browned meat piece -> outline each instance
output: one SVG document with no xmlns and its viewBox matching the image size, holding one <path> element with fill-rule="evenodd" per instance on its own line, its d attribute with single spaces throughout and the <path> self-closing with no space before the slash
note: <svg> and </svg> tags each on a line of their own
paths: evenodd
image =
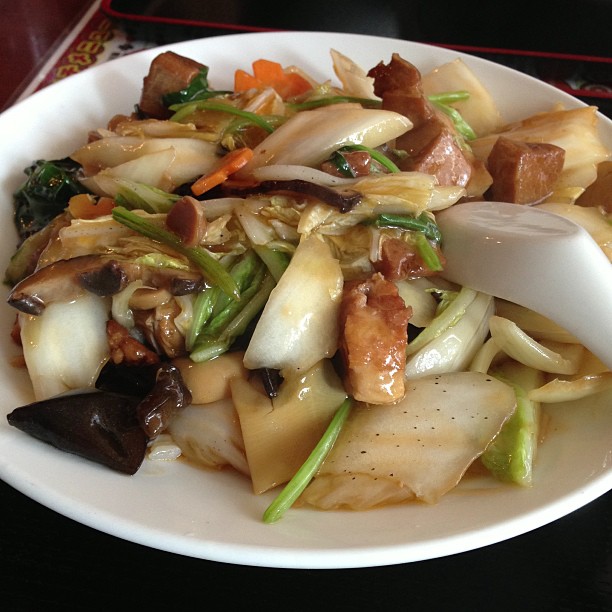
<svg viewBox="0 0 612 612">
<path fill-rule="evenodd" d="M 396 149 L 406 151 L 407 156 L 398 163 L 401 170 L 410 171 L 420 171 L 437 176 L 440 185 L 452 185 L 467 186 L 472 173 L 472 165 L 457 142 L 455 130 L 446 117 L 438 113 L 423 92 L 421 84 L 421 75 L 416 67 L 402 58 L 397 54 L 393 54 L 391 61 L 387 66 L 382 62 L 369 71 L 368 76 L 373 77 L 375 94 L 382 98 L 382 108 L 400 113 L 409 118 L 414 125 L 413 129 L 398 138 L 396 142 Z"/>
<path fill-rule="evenodd" d="M 128 329 L 113 320 L 109 320 L 106 327 L 107 335 L 110 351 L 111 360 L 116 364 L 124 363 L 132 365 L 145 365 L 158 363 L 160 360 L 159 356 L 130 335 Z"/>
<path fill-rule="evenodd" d="M 603 161 L 598 166 L 597 178 L 594 183 L 588 186 L 583 194 L 578 199 L 576 203 L 581 206 L 590 207 L 600 207 L 607 213 L 612 213 L 612 161 Z"/>
<path fill-rule="evenodd" d="M 345 384 L 349 393 L 357 400 L 375 404 L 388 404 L 398 400 L 404 396 L 404 373 L 406 360 L 407 328 L 412 309 L 404 304 L 394 283 L 387 281 L 379 274 L 375 274 L 367 281 L 351 281 L 345 285 L 340 314 L 341 338 L 340 349 L 345 365 Z"/>
<path fill-rule="evenodd" d="M 561 148 L 555 145 L 544 143 L 531 143 L 516 141 L 500 136 L 496 141 L 487 160 L 487 164 L 489 172 L 493 178 L 490 194 L 492 200 L 525 204 L 532 204 L 540 201 L 551 193 L 563 167 L 566 152 Z"/>
<path fill-rule="evenodd" d="M 353 177 L 357 177 L 369 175 L 371 170 L 371 163 L 372 159 L 370 153 L 363 151 L 349 151 L 341 153 L 345 159 L 347 164 L 351 171 Z M 323 171 L 334 176 L 342 177 L 346 177 L 346 175 L 342 173 L 332 161 L 324 161 L 321 167 Z"/>
<path fill-rule="evenodd" d="M 388 238 L 381 244 L 380 255 L 380 259 L 374 263 L 374 268 L 383 275 L 385 279 L 393 281 L 411 278 L 418 278 L 438 274 L 426 266 L 416 248 L 403 240 L 396 238 Z M 436 248 L 438 256 L 444 266 L 445 259 L 440 249 Z"/>
<path fill-rule="evenodd" d="M 185 88 L 204 66 L 193 60 L 170 51 L 158 55 L 152 62 L 148 74 L 144 79 L 143 87 L 139 104 L 140 110 L 146 115 L 153 118 L 162 119 L 168 118 L 171 114 L 162 102 L 162 96 L 168 93 L 179 91 Z"/>
</svg>

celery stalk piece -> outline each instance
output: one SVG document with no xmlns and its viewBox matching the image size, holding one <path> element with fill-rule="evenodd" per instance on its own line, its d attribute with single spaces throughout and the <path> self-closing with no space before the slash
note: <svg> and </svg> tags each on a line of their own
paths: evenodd
<svg viewBox="0 0 612 612">
<path fill-rule="evenodd" d="M 185 339 L 186 349 L 191 351 L 202 328 L 207 322 L 212 314 L 213 307 L 218 293 L 217 288 L 209 287 L 199 293 L 195 299 L 193 307 L 193 311 L 192 322 Z"/>
<path fill-rule="evenodd" d="M 230 265 L 228 271 L 235 283 L 241 296 L 246 289 L 253 283 L 253 279 L 262 266 L 261 262 L 253 250 L 248 250 Z M 230 296 L 224 294 L 217 295 L 213 306 L 212 315 L 213 319 L 233 301 Z"/>
<path fill-rule="evenodd" d="M 197 327 L 193 326 L 189 334 L 187 347 L 193 361 L 206 361 L 226 352 L 237 337 L 245 331 L 248 324 L 263 307 L 275 283 L 269 276 L 265 265 L 253 250 L 249 250 L 232 265 L 230 272 L 240 291 L 241 299 L 237 301 L 219 293 L 216 288 L 212 294 L 207 288 L 198 298 L 194 310 L 194 321 L 198 318 Z M 198 303 L 201 297 L 202 303 Z M 208 293 L 207 297 L 202 296 Z"/>
<path fill-rule="evenodd" d="M 213 306 L 213 317 L 203 330 L 204 335 L 216 337 L 239 312 L 245 306 L 248 301 L 259 289 L 263 280 L 266 270 L 264 265 L 260 264 L 248 278 L 248 282 L 245 282 L 241 287 L 241 301 L 229 300 L 218 312 Z"/>
<path fill-rule="evenodd" d="M 321 438 L 309 456 L 293 477 L 286 485 L 281 492 L 267 508 L 263 516 L 263 521 L 270 524 L 278 521 L 293 504 L 311 481 L 334 445 L 350 412 L 353 402 L 352 398 L 347 397 L 338 409 L 329 425 Z"/>
<path fill-rule="evenodd" d="M 272 290 L 275 286 L 275 280 L 265 271 L 262 282 L 257 281 L 243 293 L 244 306 L 242 301 L 238 303 L 232 303 L 242 306 L 240 310 L 227 320 L 226 324 L 217 336 L 206 335 L 207 329 L 199 337 L 190 355 L 191 360 L 197 362 L 207 361 L 224 353 L 229 349 L 236 338 L 245 332 L 248 325 L 263 308 Z"/>
<path fill-rule="evenodd" d="M 500 376 L 499 378 L 511 385 L 514 389 L 517 400 L 517 405 L 515 411 L 502 428 L 500 432 L 483 454 L 481 458 L 482 463 L 497 479 L 527 487 L 531 486 L 533 463 L 537 447 L 537 443 L 539 420 L 539 403 L 529 400 L 527 396 L 529 389 L 517 383 Z"/>
<path fill-rule="evenodd" d="M 131 229 L 153 240 L 166 244 L 185 256 L 200 268 L 205 277 L 213 286 L 217 286 L 227 295 L 237 300 L 241 298 L 238 286 L 227 270 L 204 249 L 199 247 L 186 247 L 177 235 L 151 223 L 141 216 L 132 212 L 121 206 L 116 206 L 112 212 L 113 219 Z"/>
<path fill-rule="evenodd" d="M 132 209 L 142 209 L 151 213 L 167 213 L 172 207 L 175 202 L 181 198 L 176 194 L 171 194 L 152 186 L 122 178 L 116 178 L 115 181 L 118 187 L 115 197 L 115 201 L 120 205 Z"/>
<path fill-rule="evenodd" d="M 288 266 L 291 256 L 286 253 L 276 249 L 269 248 L 266 246 L 254 245 L 253 249 L 262 260 L 274 278 L 277 283 Z"/>
</svg>

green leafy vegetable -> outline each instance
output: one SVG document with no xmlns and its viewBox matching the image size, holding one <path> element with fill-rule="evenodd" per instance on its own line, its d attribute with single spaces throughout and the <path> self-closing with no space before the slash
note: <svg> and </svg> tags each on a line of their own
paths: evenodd
<svg viewBox="0 0 612 612">
<path fill-rule="evenodd" d="M 193 262 L 202 272 L 205 277 L 213 286 L 217 286 L 226 294 L 236 300 L 240 299 L 240 291 L 233 278 L 223 266 L 211 255 L 204 249 L 200 247 L 188 247 L 184 245 L 178 236 L 148 221 L 141 216 L 121 206 L 116 206 L 112 212 L 113 219 L 127 227 L 149 238 L 170 246 Z"/>
<path fill-rule="evenodd" d="M 88 192 L 78 180 L 77 176 L 81 166 L 69 158 L 55 160 L 38 160 L 23 171 L 29 178 L 14 192 L 15 223 L 20 239 L 24 239 L 40 230 L 67 207 L 69 199 L 74 195 Z"/>
<path fill-rule="evenodd" d="M 191 353 L 199 334 L 211 316 L 216 297 L 218 293 L 218 288 L 209 287 L 199 293 L 194 302 L 193 307 L 192 322 L 185 339 L 186 345 L 186 349 Z"/>
<path fill-rule="evenodd" d="M 286 485 L 280 493 L 264 512 L 263 519 L 264 523 L 273 523 L 278 521 L 297 499 L 313 478 L 335 443 L 349 415 L 353 403 L 353 399 L 348 396 L 338 409 L 329 425 L 321 438 L 309 456 L 293 477 Z"/>
<path fill-rule="evenodd" d="M 178 270 L 188 270 L 189 266 L 182 260 L 178 258 L 172 257 L 164 253 L 154 252 L 139 256 L 134 259 L 134 263 L 145 265 L 150 267 L 171 269 Z"/>
<path fill-rule="evenodd" d="M 221 91 L 211 90 L 209 86 L 208 77 L 209 68 L 205 65 L 192 80 L 186 88 L 182 90 L 165 94 L 162 99 L 164 105 L 167 107 L 178 104 L 200 100 L 231 93 L 230 91 Z"/>
</svg>

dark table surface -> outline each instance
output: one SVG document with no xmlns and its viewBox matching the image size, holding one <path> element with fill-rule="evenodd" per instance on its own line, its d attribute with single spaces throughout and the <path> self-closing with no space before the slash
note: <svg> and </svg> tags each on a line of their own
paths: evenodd
<svg viewBox="0 0 612 612">
<path fill-rule="evenodd" d="M 236 566 L 179 556 L 124 541 L 79 524 L 36 503 L 0 481 L 0 609 L 38 611 L 51 604 L 60 610 L 123 610 L 136 606 L 145 610 L 222 607 L 239 610 L 257 606 L 273 609 L 349 609 L 579 611 L 612 610 L 612 492 L 561 520 L 505 542 L 450 557 L 403 565 L 345 570 L 286 570 Z M 16 2 L 0 1 L 0 34 L 4 53 L 0 65 L 0 108 L 12 101 L 90 4 L 81 0 L 20 0 Z M 576 53 L 608 55 L 610 19 L 602 26 L 600 15 L 609 16 L 609 0 L 590 0 L 572 3 L 583 8 L 572 30 L 580 34 L 566 40 L 543 27 L 544 35 L 523 40 L 522 46 Z M 467 20 L 454 40 L 441 40 L 439 28 L 435 42 L 491 45 L 479 26 L 489 10 Z M 487 3 L 498 7 L 495 46 L 509 46 L 519 25 L 501 4 Z M 413 31 L 413 38 L 428 40 L 427 28 Z M 360 25 L 355 31 L 382 33 Z M 519 2 L 523 9 L 537 5 Z"/>
</svg>

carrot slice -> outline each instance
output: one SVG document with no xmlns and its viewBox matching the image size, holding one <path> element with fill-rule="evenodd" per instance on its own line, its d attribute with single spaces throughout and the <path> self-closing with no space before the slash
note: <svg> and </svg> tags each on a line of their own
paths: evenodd
<svg viewBox="0 0 612 612">
<path fill-rule="evenodd" d="M 283 99 L 287 99 L 303 93 L 313 88 L 307 80 L 297 73 L 290 72 L 286 72 L 279 63 L 264 59 L 259 59 L 252 63 L 253 71 L 253 76 L 242 70 L 236 70 L 234 80 L 234 91 L 239 92 L 254 88 L 272 87 Z"/>
<path fill-rule="evenodd" d="M 98 217 L 111 214 L 112 209 L 116 206 L 112 198 L 104 196 L 98 198 L 89 194 L 78 194 L 71 197 L 69 201 L 68 208 L 69 212 L 74 218 L 85 219 L 94 219 Z"/>
<path fill-rule="evenodd" d="M 234 78 L 234 92 L 240 92 L 250 90 L 248 89 L 258 88 L 262 86 L 262 84 L 257 78 L 243 70 L 236 70 Z"/>
<path fill-rule="evenodd" d="M 253 150 L 247 147 L 232 150 L 222 157 L 212 170 L 195 181 L 191 186 L 191 190 L 194 195 L 198 196 L 218 185 L 222 183 L 232 174 L 244 167 L 253 158 Z"/>
<path fill-rule="evenodd" d="M 307 80 L 297 73 L 292 73 L 290 72 L 285 74 L 284 85 L 282 88 L 276 89 L 283 99 L 291 98 L 303 94 L 312 89 L 312 85 Z"/>
<path fill-rule="evenodd" d="M 284 72 L 281 64 L 270 60 L 263 59 L 259 59 L 252 63 L 254 77 L 255 76 L 259 81 L 272 85 L 277 82 L 281 82 L 284 76 Z"/>
</svg>

